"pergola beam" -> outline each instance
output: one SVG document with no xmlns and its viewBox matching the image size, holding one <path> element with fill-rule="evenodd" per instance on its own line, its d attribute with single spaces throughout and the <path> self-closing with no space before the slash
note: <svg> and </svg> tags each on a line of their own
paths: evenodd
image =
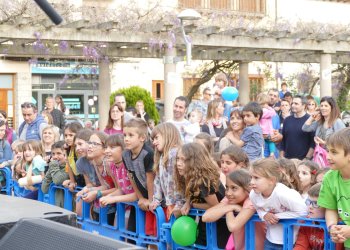
<svg viewBox="0 0 350 250">
<path fill-rule="evenodd" d="M 168 38 L 167 32 L 161 32 L 157 34 L 146 29 L 142 32 L 125 32 L 117 30 L 117 22 L 106 22 L 91 26 L 88 20 L 81 20 L 58 27 L 54 26 L 49 29 L 39 30 L 36 26 L 23 28 L 12 25 L 0 25 L 0 41 L 13 41 L 14 45 L 6 44 L 0 44 L 0 51 L 6 51 L 6 57 L 28 57 L 63 58 L 79 58 L 83 57 L 82 46 L 96 46 L 101 43 L 106 47 L 99 47 L 102 53 L 110 58 L 116 57 L 161 58 L 164 54 L 164 49 L 160 51 L 157 45 L 153 48 L 149 48 L 149 41 L 156 39 L 166 42 Z M 193 59 L 208 60 L 235 60 L 250 61 L 309 62 L 319 63 L 320 53 L 332 53 L 332 63 L 350 63 L 349 53 L 350 49 L 350 43 L 337 39 L 317 40 L 317 36 L 302 33 L 298 34 L 294 33 L 282 38 L 280 33 L 273 37 L 269 36 L 269 31 L 262 29 L 260 33 L 241 29 L 233 29 L 218 33 L 220 27 L 213 26 L 203 29 L 193 30 L 191 36 L 193 43 Z M 34 32 L 40 32 L 40 41 L 45 44 L 57 44 L 61 41 L 67 41 L 70 47 L 65 53 L 60 52 L 58 46 L 50 46 L 50 50 L 41 53 L 34 49 L 32 45 L 36 40 Z M 176 46 L 178 55 L 184 56 L 184 44 L 182 39 L 176 39 Z M 176 34 L 179 38 L 180 34 Z"/>
<path fill-rule="evenodd" d="M 222 50 L 219 52 L 215 49 L 208 50 L 196 48 L 192 55 L 194 60 L 224 60 L 247 61 L 264 61 L 287 62 L 312 63 L 319 63 L 321 52 L 317 53 L 309 53 L 304 51 L 304 53 L 294 53 L 285 51 L 284 53 L 264 50 L 260 53 L 245 51 L 241 52 L 238 50 Z M 56 47 L 50 50 L 48 54 L 43 53 L 39 53 L 31 46 L 21 47 L 23 46 L 0 45 L 0 51 L 6 51 L 6 58 L 29 58 L 33 57 L 42 58 L 63 59 L 71 58 L 78 59 L 84 59 L 82 47 L 73 47 L 65 53 L 63 53 Z M 140 48 L 139 49 L 130 47 L 126 48 L 108 47 L 104 51 L 102 48 L 102 54 L 106 55 L 110 58 L 123 58 L 127 57 L 140 58 L 163 58 L 163 53 L 159 50 L 155 50 Z M 346 54 L 332 54 L 332 63 L 350 63 L 350 57 Z M 185 51 L 180 48 L 177 51 L 178 58 L 185 56 Z"/>
</svg>

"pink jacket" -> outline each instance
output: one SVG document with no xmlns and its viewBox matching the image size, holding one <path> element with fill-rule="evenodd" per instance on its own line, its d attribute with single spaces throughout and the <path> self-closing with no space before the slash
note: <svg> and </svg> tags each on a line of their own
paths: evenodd
<svg viewBox="0 0 350 250">
<path fill-rule="evenodd" d="M 271 135 L 273 132 L 272 117 L 276 115 L 276 114 L 275 110 L 271 107 L 267 107 L 269 108 L 263 108 L 263 114 L 259 122 L 259 124 L 263 132 L 263 134 L 266 134 Z"/>
</svg>

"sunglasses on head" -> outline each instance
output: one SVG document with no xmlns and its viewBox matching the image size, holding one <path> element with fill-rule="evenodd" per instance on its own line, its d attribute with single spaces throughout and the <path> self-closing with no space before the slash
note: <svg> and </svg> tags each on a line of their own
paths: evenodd
<svg viewBox="0 0 350 250">
<path fill-rule="evenodd" d="M 34 108 L 35 109 L 36 108 L 35 104 L 28 102 L 23 102 L 25 103 L 21 104 L 21 108 Z"/>
</svg>

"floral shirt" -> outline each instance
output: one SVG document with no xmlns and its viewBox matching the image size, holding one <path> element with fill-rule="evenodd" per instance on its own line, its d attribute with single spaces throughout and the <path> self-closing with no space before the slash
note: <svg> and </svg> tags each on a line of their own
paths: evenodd
<svg viewBox="0 0 350 250">
<path fill-rule="evenodd" d="M 104 184 L 107 188 L 108 189 L 114 188 L 115 186 L 112 176 L 110 176 L 110 175 L 106 169 L 106 162 L 103 162 L 103 168 L 104 166 L 102 173 L 98 173 L 98 176 L 99 174 L 101 179 L 100 180 L 102 186 Z M 94 202 L 93 211 L 99 213 L 100 204 L 98 199 L 97 198 Z M 107 209 L 107 214 L 114 213 L 116 209 L 115 208 L 115 204 L 109 204 L 111 205 L 107 205 L 108 211 Z M 99 170 L 95 167 L 96 172 Z"/>
<path fill-rule="evenodd" d="M 154 182 L 154 192 L 153 201 L 166 206 L 170 206 L 175 204 L 176 200 L 175 184 L 174 175 L 174 169 L 176 158 L 177 148 L 172 148 L 169 152 L 168 163 L 166 167 L 163 164 L 163 157 L 161 156 L 159 164 L 159 170 L 155 177 Z"/>
<path fill-rule="evenodd" d="M 111 163 L 110 167 L 112 174 L 115 178 L 117 182 L 119 187 L 123 192 L 125 194 L 135 193 L 134 192 L 131 182 L 128 176 L 128 171 L 127 171 L 123 162 L 122 162 L 119 164 Z"/>
</svg>

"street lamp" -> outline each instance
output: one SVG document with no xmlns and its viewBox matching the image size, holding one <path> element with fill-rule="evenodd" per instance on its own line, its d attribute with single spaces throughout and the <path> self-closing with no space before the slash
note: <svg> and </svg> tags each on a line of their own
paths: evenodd
<svg viewBox="0 0 350 250">
<path fill-rule="evenodd" d="M 201 14 L 196 11 L 192 9 L 186 9 L 182 11 L 176 16 L 180 19 L 181 23 L 181 28 L 183 37 L 185 42 L 186 48 L 186 66 L 190 66 L 191 64 L 191 59 L 192 55 L 191 48 L 192 45 L 190 40 L 187 36 L 185 32 L 184 25 L 184 21 L 187 20 L 197 20 L 201 18 Z"/>
</svg>

